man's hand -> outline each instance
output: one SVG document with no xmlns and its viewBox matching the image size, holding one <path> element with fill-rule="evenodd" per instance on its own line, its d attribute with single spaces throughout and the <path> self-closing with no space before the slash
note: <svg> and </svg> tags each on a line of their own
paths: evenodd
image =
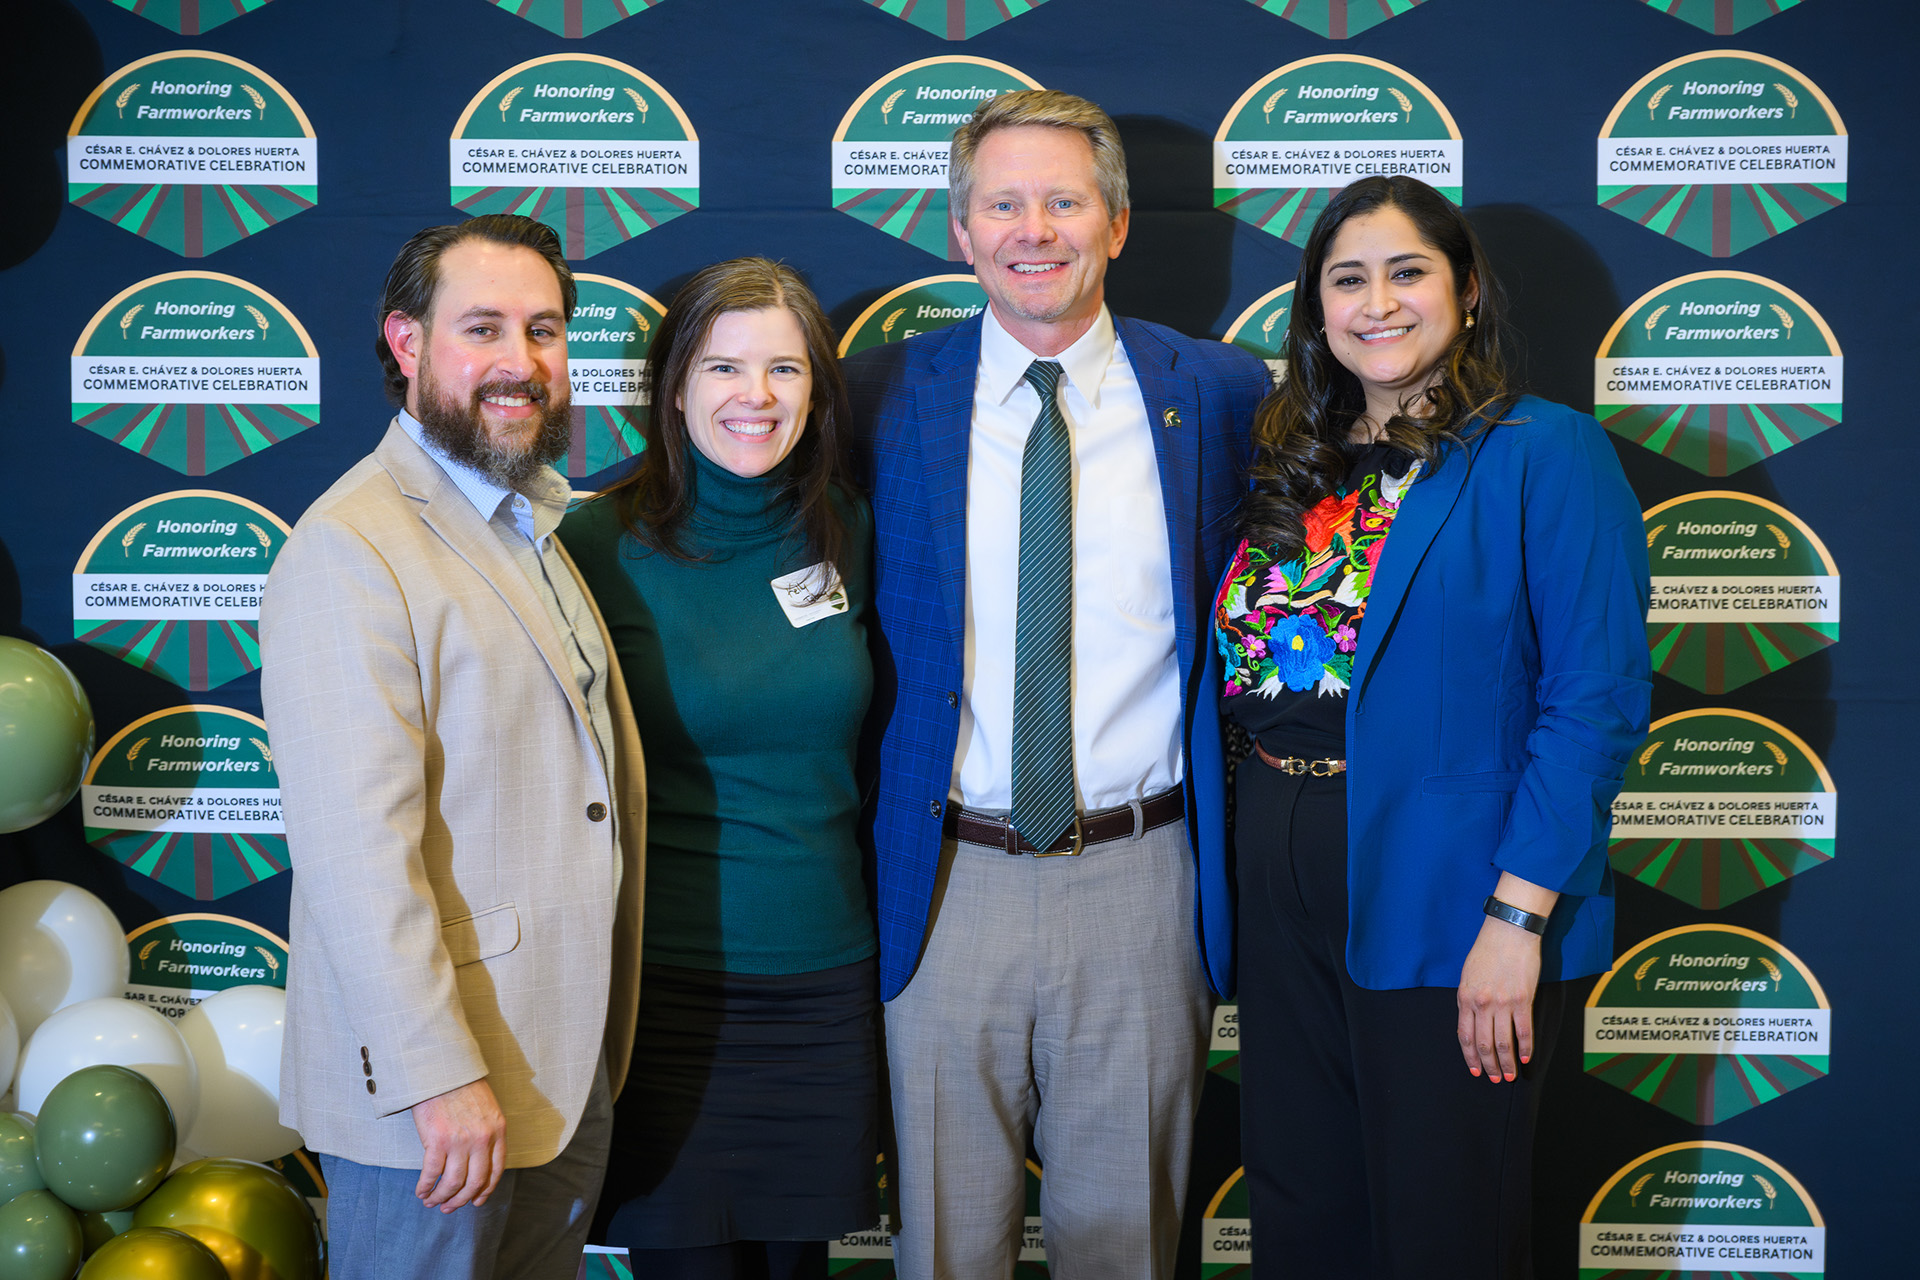
<svg viewBox="0 0 1920 1280">
<path fill-rule="evenodd" d="M 425 1152 L 416 1194 L 426 1205 L 447 1213 L 469 1204 L 484 1204 L 506 1169 L 505 1118 L 487 1081 L 481 1079 L 418 1103 L 411 1110 Z"/>
</svg>

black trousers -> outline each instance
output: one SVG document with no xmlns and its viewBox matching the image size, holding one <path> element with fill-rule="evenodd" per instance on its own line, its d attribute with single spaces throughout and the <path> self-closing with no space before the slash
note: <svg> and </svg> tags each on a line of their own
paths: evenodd
<svg viewBox="0 0 1920 1280">
<path fill-rule="evenodd" d="M 1280 1278 L 1339 1276 L 1346 1280 L 1522 1280 L 1533 1276 L 1530 1247 L 1531 1147 L 1539 1091 L 1563 1004 L 1562 983 L 1543 984 L 1535 1006 L 1535 1056 L 1511 1085 L 1469 1075 L 1458 1045 L 1455 988 L 1366 990 L 1351 981 L 1345 959 L 1348 917 L 1346 779 L 1287 776 L 1252 758 L 1240 766 L 1236 781 L 1242 1146 L 1250 1197 L 1253 1276 Z"/>
</svg>

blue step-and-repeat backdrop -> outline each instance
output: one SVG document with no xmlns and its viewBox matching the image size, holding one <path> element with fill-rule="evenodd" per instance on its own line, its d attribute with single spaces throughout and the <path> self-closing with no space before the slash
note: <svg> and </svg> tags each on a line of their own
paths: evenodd
<svg viewBox="0 0 1920 1280">
<path fill-rule="evenodd" d="M 1136 199 L 1131 241 L 1109 276 L 1113 308 L 1277 357 L 1301 242 L 1329 193 L 1361 173 L 1415 172 L 1466 205 L 1511 295 L 1531 387 L 1601 418 L 1643 503 L 1654 581 L 1655 722 L 1617 807 L 1612 852 L 1621 902 L 1616 967 L 1581 993 L 1556 1049 L 1535 1171 L 1541 1276 L 1898 1275 L 1913 1265 L 1915 1109 L 1901 1063 L 1919 1058 L 1916 846 L 1900 814 L 1919 757 L 1915 593 L 1892 580 L 1920 560 L 1908 484 L 1920 469 L 1901 370 L 1915 303 L 1915 13 L 1895 0 L 166 0 L 9 0 L 0 275 L 0 630 L 56 651 L 89 692 L 101 743 L 80 796 L 46 823 L 0 839 L 0 886 L 51 877 L 98 893 L 130 934 L 132 996 L 174 1016 L 225 985 L 284 981 L 289 868 L 258 692 L 257 595 L 266 570 L 304 506 L 375 443 L 389 415 L 372 352 L 374 294 L 391 255 L 413 230 L 481 211 L 523 211 L 554 225 L 583 284 L 572 332 L 575 487 L 595 488 L 639 447 L 637 377 L 665 307 L 693 269 L 741 253 L 780 256 L 806 271 L 852 347 L 896 341 L 969 315 L 983 302 L 947 231 L 946 136 L 982 96 L 1035 84 L 1093 97 L 1120 121 Z M 1253 1251 L 1238 1168 L 1235 1014 L 1218 1011 L 1180 1264 L 1183 1277 L 1243 1274 Z M 833 1246 L 836 1275 L 892 1275 L 880 1228 Z M 1021 1273 L 1045 1273 L 1036 1199 Z M 616 1239 L 586 1271 L 625 1275 Z M 284 1162 L 319 1195 L 310 1161 Z"/>
</svg>

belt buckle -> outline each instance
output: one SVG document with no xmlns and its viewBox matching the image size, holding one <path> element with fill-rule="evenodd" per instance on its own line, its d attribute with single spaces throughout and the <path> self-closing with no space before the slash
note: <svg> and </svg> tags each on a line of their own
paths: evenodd
<svg viewBox="0 0 1920 1280">
<path fill-rule="evenodd" d="M 1335 777 L 1340 770 L 1335 767 L 1339 762 L 1329 759 L 1312 760 L 1308 765 L 1307 770 L 1313 777 Z"/>
<path fill-rule="evenodd" d="M 1310 764 L 1303 758 L 1290 756 L 1282 759 L 1280 763 L 1281 771 L 1290 776 L 1296 776 L 1309 772 Z"/>
<path fill-rule="evenodd" d="M 1084 838 L 1081 815 L 1076 811 L 1072 822 L 1070 848 L 1062 850 L 1034 850 L 1032 857 L 1080 856 L 1084 848 Z"/>
</svg>

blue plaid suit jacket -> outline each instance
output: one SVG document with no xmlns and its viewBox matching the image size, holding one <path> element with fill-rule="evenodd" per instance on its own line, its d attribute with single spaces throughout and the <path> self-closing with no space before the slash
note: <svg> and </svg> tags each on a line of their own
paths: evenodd
<svg viewBox="0 0 1920 1280">
<path fill-rule="evenodd" d="M 959 732 L 964 643 L 965 529 L 970 430 L 982 322 L 976 317 L 948 328 L 859 352 L 844 363 L 853 413 L 855 461 L 872 496 L 876 540 L 874 584 L 877 631 L 873 725 L 877 735 L 874 838 L 882 998 L 893 999 L 910 980 L 923 949 Z M 1200 889 L 1195 931 L 1214 987 L 1231 991 L 1233 914 L 1224 819 L 1224 764 L 1218 713 L 1219 658 L 1210 637 L 1212 594 L 1235 544 L 1233 517 L 1243 492 L 1252 412 L 1270 385 L 1266 367 L 1251 354 L 1219 342 L 1191 339 L 1161 325 L 1115 317 L 1117 333 L 1138 378 L 1154 437 L 1169 536 L 1178 657 L 1182 677 L 1186 796 Z"/>
</svg>

